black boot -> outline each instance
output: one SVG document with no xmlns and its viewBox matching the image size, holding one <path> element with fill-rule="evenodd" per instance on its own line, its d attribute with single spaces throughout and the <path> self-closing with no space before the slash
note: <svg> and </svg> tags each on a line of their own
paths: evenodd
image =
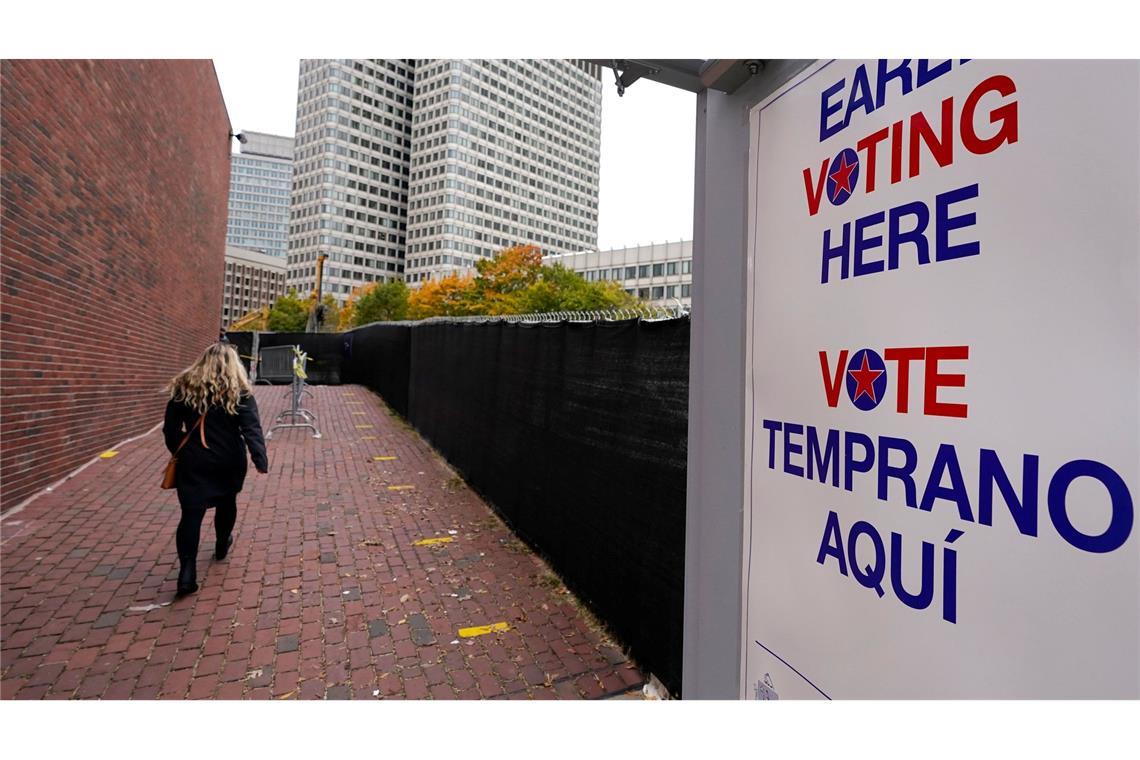
<svg viewBox="0 0 1140 760">
<path fill-rule="evenodd" d="M 220 561 L 225 559 L 234 542 L 233 534 L 231 533 L 227 538 L 225 542 L 217 542 L 216 545 L 215 559 Z"/>
<path fill-rule="evenodd" d="M 196 581 L 196 562 L 193 560 L 182 562 L 177 584 L 176 597 L 183 597 L 195 593 L 198 589 L 198 585 Z"/>
</svg>

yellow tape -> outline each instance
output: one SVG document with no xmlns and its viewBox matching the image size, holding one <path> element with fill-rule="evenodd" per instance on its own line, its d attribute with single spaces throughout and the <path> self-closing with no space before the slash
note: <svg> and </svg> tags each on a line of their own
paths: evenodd
<svg viewBox="0 0 1140 760">
<path fill-rule="evenodd" d="M 505 622 L 499 622 L 491 625 L 463 628 L 458 631 L 459 638 L 467 638 L 479 636 L 497 632 L 504 632 L 510 630 L 509 625 Z"/>
<path fill-rule="evenodd" d="M 375 461 L 390 461 L 398 459 L 394 456 L 374 456 L 373 459 Z"/>
<path fill-rule="evenodd" d="M 413 542 L 413 546 L 426 546 L 445 543 L 450 543 L 454 541 L 454 539 L 450 537 L 441 537 L 439 538 L 435 538 L 423 539 Z"/>
<path fill-rule="evenodd" d="M 119 452 L 114 450 L 109 450 L 100 454 L 99 457 L 103 459 L 107 459 L 115 457 Z"/>
<path fill-rule="evenodd" d="M 391 491 L 396 491 L 413 489 L 416 487 L 413 485 L 393 485 L 386 487 Z"/>
</svg>

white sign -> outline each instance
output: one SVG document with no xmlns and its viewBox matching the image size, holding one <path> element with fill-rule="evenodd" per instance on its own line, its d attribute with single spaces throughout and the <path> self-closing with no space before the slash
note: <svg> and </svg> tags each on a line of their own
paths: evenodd
<svg viewBox="0 0 1140 760">
<path fill-rule="evenodd" d="M 840 61 L 817 64 L 753 110 L 750 177 L 750 305 L 742 688 L 746 698 L 1140 698 L 1140 545 L 1134 516 L 1140 493 L 1140 64 L 1134 61 L 952 61 Z"/>
</svg>

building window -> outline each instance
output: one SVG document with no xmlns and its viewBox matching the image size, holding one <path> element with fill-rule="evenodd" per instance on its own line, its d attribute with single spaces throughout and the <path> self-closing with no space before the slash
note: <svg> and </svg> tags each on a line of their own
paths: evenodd
<svg viewBox="0 0 1140 760">
<path fill-rule="evenodd" d="M 652 267 L 652 273 L 654 277 L 658 276 L 662 276 L 664 273 L 664 264 L 653 264 Z"/>
<path fill-rule="evenodd" d="M 681 298 L 689 298 L 691 294 L 691 286 L 687 284 L 681 286 Z"/>
<path fill-rule="evenodd" d="M 664 290 L 663 286 L 657 286 L 652 288 L 652 300 L 658 300 L 664 298 Z"/>
<path fill-rule="evenodd" d="M 675 275 L 678 273 L 677 262 L 671 262 L 666 264 L 666 275 Z"/>
</svg>

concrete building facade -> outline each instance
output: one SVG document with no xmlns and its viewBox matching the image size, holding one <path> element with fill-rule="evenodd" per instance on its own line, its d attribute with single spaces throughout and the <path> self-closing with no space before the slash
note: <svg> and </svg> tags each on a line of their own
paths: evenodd
<svg viewBox="0 0 1140 760">
<path fill-rule="evenodd" d="M 343 302 L 352 290 L 369 282 L 403 279 L 407 228 L 408 177 L 411 158 L 411 123 L 415 68 L 412 60 L 302 59 L 299 74 L 294 164 L 289 226 L 287 286 L 305 295 L 315 289 L 318 255 L 327 255 L 322 290 Z"/>
<path fill-rule="evenodd" d="M 226 244 L 252 250 L 279 257 L 284 261 L 287 253 L 289 213 L 292 179 L 293 138 L 246 131 L 241 134 L 247 141 L 241 145 L 241 152 L 231 156 L 231 167 Z"/>
<path fill-rule="evenodd" d="M 278 298 L 286 293 L 286 263 L 283 257 L 269 255 L 239 247 L 227 245 L 225 255 L 225 275 L 222 308 L 222 324 L 228 326 L 251 311 L 272 305 Z"/>
<path fill-rule="evenodd" d="M 306 294 L 315 288 L 317 257 L 327 255 L 322 290 L 343 302 L 354 289 L 370 282 L 402 279 L 413 285 L 455 272 L 471 273 L 477 260 L 514 245 L 535 244 L 546 254 L 566 253 L 596 246 L 601 108 L 601 67 L 582 60 L 321 60 L 303 60 L 300 65 L 295 153 L 287 254 L 289 287 Z"/>
<path fill-rule="evenodd" d="M 412 123 L 412 151 L 408 235 L 408 281 L 411 285 L 455 273 L 470 274 L 476 261 L 512 245 L 533 244 L 548 256 L 596 247 L 600 151 L 601 97 L 600 66 L 580 60 L 418 60 Z"/>
<path fill-rule="evenodd" d="M 692 284 L 693 242 L 689 240 L 660 243 L 600 251 L 588 251 L 548 257 L 547 263 L 559 263 L 580 274 L 588 281 L 617 281 L 625 291 L 644 301 L 660 305 L 675 306 L 679 301 L 686 309 L 692 306 L 691 290 Z"/>
</svg>

